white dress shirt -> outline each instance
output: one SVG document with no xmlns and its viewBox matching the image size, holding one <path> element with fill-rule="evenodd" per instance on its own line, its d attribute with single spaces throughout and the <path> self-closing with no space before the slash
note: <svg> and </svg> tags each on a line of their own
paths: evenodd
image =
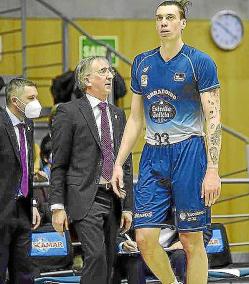
<svg viewBox="0 0 249 284">
<path fill-rule="evenodd" d="M 89 101 L 92 108 L 96 123 L 97 126 L 100 139 L 101 139 L 101 111 L 98 106 L 98 104 L 102 102 L 102 101 L 97 98 L 92 96 L 88 94 L 86 94 L 86 96 Z M 107 103 L 107 107 L 106 109 L 110 127 L 110 131 L 112 142 L 112 147 L 113 145 L 113 130 L 111 118 L 108 102 L 107 99 L 105 102 Z"/>
</svg>

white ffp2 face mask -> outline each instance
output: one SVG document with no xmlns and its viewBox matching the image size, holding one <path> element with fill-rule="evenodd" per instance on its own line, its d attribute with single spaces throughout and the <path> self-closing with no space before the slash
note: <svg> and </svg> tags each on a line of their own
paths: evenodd
<svg viewBox="0 0 249 284">
<path fill-rule="evenodd" d="M 41 115 L 40 114 L 42 108 L 38 100 L 34 100 L 34 101 L 28 103 L 25 107 L 25 111 L 24 112 L 26 117 L 31 119 L 33 118 L 37 118 Z"/>
<path fill-rule="evenodd" d="M 24 113 L 26 117 L 31 119 L 36 118 L 37 118 L 41 115 L 40 114 L 42 108 L 38 100 L 34 100 L 26 104 L 18 98 L 16 96 L 16 99 L 24 105 L 25 105 L 25 107 L 24 111 L 21 109 L 18 107 L 22 112 L 25 112 Z"/>
</svg>

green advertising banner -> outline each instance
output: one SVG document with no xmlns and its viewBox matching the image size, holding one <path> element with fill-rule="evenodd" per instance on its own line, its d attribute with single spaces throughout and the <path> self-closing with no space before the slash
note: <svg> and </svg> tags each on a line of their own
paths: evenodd
<svg viewBox="0 0 249 284">
<path fill-rule="evenodd" d="M 86 37 L 84 36 L 80 36 L 79 41 L 79 55 L 80 59 L 90 56 L 106 56 L 106 47 L 97 44 Z M 94 36 L 95 39 L 100 40 L 104 42 L 112 47 L 116 50 L 118 49 L 118 40 L 117 36 Z M 113 53 L 112 55 L 112 65 L 115 67 L 119 66 L 118 65 L 118 59 Z"/>
</svg>

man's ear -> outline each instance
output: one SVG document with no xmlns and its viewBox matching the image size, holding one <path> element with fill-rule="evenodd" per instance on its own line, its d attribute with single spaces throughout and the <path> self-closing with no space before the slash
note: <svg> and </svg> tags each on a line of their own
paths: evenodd
<svg viewBox="0 0 249 284">
<path fill-rule="evenodd" d="M 14 96 L 10 98 L 12 104 L 16 104 L 17 102 L 17 98 Z"/>
<path fill-rule="evenodd" d="M 89 77 L 85 77 L 84 80 L 85 85 L 88 87 L 92 86 L 91 85 L 91 81 L 90 83 Z"/>
<path fill-rule="evenodd" d="M 186 19 L 181 19 L 181 29 L 184 30 L 186 26 L 187 22 L 186 23 Z"/>
</svg>

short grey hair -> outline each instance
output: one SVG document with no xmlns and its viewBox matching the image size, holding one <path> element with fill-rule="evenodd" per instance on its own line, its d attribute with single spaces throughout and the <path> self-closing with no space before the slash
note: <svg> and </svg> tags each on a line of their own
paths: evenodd
<svg viewBox="0 0 249 284">
<path fill-rule="evenodd" d="M 76 67 L 74 77 L 75 75 L 75 83 L 78 88 L 82 91 L 84 92 L 85 91 L 87 87 L 85 83 L 85 77 L 92 71 L 90 70 L 92 65 L 95 60 L 102 60 L 109 61 L 103 56 L 91 56 L 83 59 L 82 59 Z"/>
<path fill-rule="evenodd" d="M 6 100 L 6 104 L 9 105 L 10 105 L 12 96 L 17 96 L 18 98 L 23 91 L 25 86 L 29 86 L 37 88 L 36 84 L 33 82 L 24 78 L 14 78 L 7 84 L 5 90 Z"/>
</svg>

